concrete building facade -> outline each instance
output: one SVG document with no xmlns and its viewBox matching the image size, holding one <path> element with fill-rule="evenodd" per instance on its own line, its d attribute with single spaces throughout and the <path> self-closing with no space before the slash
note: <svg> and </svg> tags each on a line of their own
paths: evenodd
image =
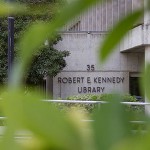
<svg viewBox="0 0 150 150">
<path fill-rule="evenodd" d="M 98 94 L 115 92 L 124 93 L 129 93 L 133 95 L 140 95 L 138 87 L 138 78 L 140 77 L 140 73 L 145 61 L 145 53 L 149 53 L 150 49 L 147 45 L 150 43 L 149 33 L 150 29 L 149 23 L 150 19 L 146 14 L 137 22 L 121 43 L 115 50 L 113 54 L 108 59 L 105 64 L 101 65 L 98 56 L 98 50 L 105 37 L 106 37 L 110 28 L 111 28 L 123 17 L 134 10 L 144 6 L 145 1 L 141 0 L 103 0 L 102 4 L 97 4 L 75 19 L 61 30 L 62 39 L 56 46 L 57 49 L 62 50 L 70 50 L 70 56 L 66 58 L 67 65 L 62 72 L 53 78 L 53 97 L 56 98 L 60 97 L 65 98 L 70 95 L 87 94 Z"/>
</svg>

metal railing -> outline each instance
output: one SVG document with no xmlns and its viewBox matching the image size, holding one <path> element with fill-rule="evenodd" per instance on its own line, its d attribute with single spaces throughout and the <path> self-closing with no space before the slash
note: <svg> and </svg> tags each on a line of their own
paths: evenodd
<svg viewBox="0 0 150 150">
<path fill-rule="evenodd" d="M 42 100 L 46 102 L 57 103 L 65 103 L 80 104 L 104 104 L 108 102 L 104 101 L 99 101 L 85 100 Z M 129 105 L 133 105 L 144 106 L 150 105 L 150 103 L 146 102 L 121 102 L 121 104 Z M 4 120 L 7 118 L 5 117 L 0 117 L 0 120 Z"/>
<path fill-rule="evenodd" d="M 63 103 L 73 103 L 88 104 L 103 104 L 108 102 L 104 101 L 99 101 L 85 100 L 43 100 L 47 102 Z M 150 105 L 150 103 L 146 102 L 121 102 L 121 104 L 132 105 L 142 105 L 143 106 Z"/>
</svg>

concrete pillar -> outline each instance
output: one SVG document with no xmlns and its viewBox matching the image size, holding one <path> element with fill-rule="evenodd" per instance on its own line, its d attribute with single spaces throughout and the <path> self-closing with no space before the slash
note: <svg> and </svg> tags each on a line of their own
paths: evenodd
<svg viewBox="0 0 150 150">
<path fill-rule="evenodd" d="M 145 68 L 146 66 L 146 65 L 150 63 L 150 46 L 145 46 Z M 148 115 L 150 115 L 150 105 L 146 105 L 148 106 L 145 106 L 145 110 Z M 146 94 L 145 96 L 145 102 L 150 102 L 150 100 L 147 99 Z"/>
<path fill-rule="evenodd" d="M 53 77 L 47 76 L 46 79 L 46 98 L 48 98 L 48 99 L 53 97 Z"/>
<path fill-rule="evenodd" d="M 147 6 L 149 6 L 150 2 L 149 0 L 144 0 L 144 6 L 145 10 L 144 17 L 144 24 L 146 25 L 150 25 L 150 12 L 147 11 Z M 149 1 L 149 2 L 148 3 L 148 1 Z"/>
</svg>

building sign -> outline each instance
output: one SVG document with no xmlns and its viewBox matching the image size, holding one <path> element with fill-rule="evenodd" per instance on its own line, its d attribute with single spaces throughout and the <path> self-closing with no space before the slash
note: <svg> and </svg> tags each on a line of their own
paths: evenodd
<svg viewBox="0 0 150 150">
<path fill-rule="evenodd" d="M 68 95 L 85 94 L 94 94 L 109 93 L 113 91 L 128 91 L 124 89 L 128 88 L 127 89 L 129 88 L 125 86 L 127 85 L 128 87 L 128 74 L 123 72 L 62 72 L 57 77 L 56 76 L 54 81 L 56 85 L 55 87 L 55 91 L 57 86 L 57 88 L 60 96 L 63 95 L 70 96 Z"/>
<path fill-rule="evenodd" d="M 115 76 L 111 77 L 103 77 L 99 76 L 97 77 L 58 77 L 57 80 L 58 84 L 79 84 L 78 89 L 79 90 L 77 90 L 79 94 L 82 93 L 104 93 L 105 87 L 103 86 L 104 82 L 106 84 L 119 84 L 124 82 L 125 78 L 123 77 L 118 77 L 120 76 L 114 77 Z M 85 83 L 88 84 L 95 85 L 94 87 L 92 86 L 83 86 L 81 85 Z"/>
</svg>

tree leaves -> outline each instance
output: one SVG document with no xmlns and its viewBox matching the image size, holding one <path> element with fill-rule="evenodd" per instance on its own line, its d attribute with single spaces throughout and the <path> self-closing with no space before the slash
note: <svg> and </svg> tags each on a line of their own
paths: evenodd
<svg viewBox="0 0 150 150">
<path fill-rule="evenodd" d="M 53 44 L 55 44 L 60 40 L 60 36 L 54 39 L 54 40 L 49 42 L 49 46 L 45 46 L 43 41 L 42 45 L 42 49 L 41 46 L 38 54 L 33 54 L 34 60 L 32 60 L 31 69 L 27 69 L 28 71 L 28 75 L 24 77 L 25 81 L 27 77 L 27 83 L 29 83 L 33 85 L 36 85 L 41 84 L 45 75 L 55 76 L 57 73 L 65 67 L 66 63 L 64 59 L 64 57 L 68 56 L 69 55 L 64 55 L 66 51 L 59 51 L 53 48 Z M 26 1 L 18 0 L 18 2 L 23 2 L 27 5 L 27 9 L 29 12 L 29 13 L 21 15 L 13 17 L 15 18 L 14 24 L 15 36 L 14 34 L 15 41 L 14 46 L 15 44 L 14 53 L 14 62 L 18 57 L 20 58 L 18 55 L 18 51 L 20 51 L 16 43 L 18 39 L 22 36 L 28 26 L 35 21 L 40 20 L 44 22 L 50 21 L 52 17 L 52 13 L 48 14 L 46 10 L 45 12 L 44 9 L 47 9 L 51 10 L 51 6 L 52 7 L 56 6 L 54 1 L 47 0 L 39 1 L 34 1 L 32 0 L 28 2 Z M 7 79 L 7 70 L 8 66 L 7 61 L 7 48 L 8 50 L 7 43 L 7 34 L 8 30 L 7 28 L 8 24 L 7 17 L 2 17 L 0 20 L 1 33 L 0 36 L 0 50 L 1 48 L 0 55 L 0 83 L 5 83 Z M 40 13 L 32 15 L 34 14 L 30 13 L 36 10 L 30 10 L 29 11 L 28 6 L 29 4 L 33 7 L 37 7 L 37 5 L 39 6 L 38 10 Z M 54 57 L 60 57 L 60 59 L 56 61 L 56 59 L 51 59 Z M 46 18 L 42 13 L 44 13 L 45 14 L 46 12 Z M 45 8 L 44 5 L 46 5 L 47 3 L 47 7 Z M 34 62 L 35 59 L 38 62 Z M 42 11 L 41 13 L 41 9 L 41 7 L 43 10 Z M 53 63 L 53 69 L 52 67 L 51 63 L 52 65 Z"/>
</svg>

